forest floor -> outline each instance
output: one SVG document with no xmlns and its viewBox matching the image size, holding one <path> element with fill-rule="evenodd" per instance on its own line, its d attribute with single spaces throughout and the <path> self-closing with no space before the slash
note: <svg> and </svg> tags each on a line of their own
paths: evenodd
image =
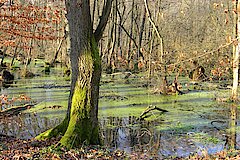
<svg viewBox="0 0 240 160">
<path fill-rule="evenodd" d="M 54 139 L 45 141 L 38 141 L 33 139 L 29 140 L 24 140 L 16 139 L 12 137 L 1 135 L 0 138 L 0 159 L 4 160 L 13 159 L 21 160 L 30 159 L 41 159 L 48 160 L 46 159 L 54 160 L 69 159 L 67 160 L 90 159 L 162 159 L 156 154 L 152 155 L 145 151 L 128 154 L 123 151 L 117 150 L 111 150 L 104 147 L 98 146 L 84 146 L 78 149 L 67 150 L 62 147 L 58 146 L 58 139 Z M 235 160 L 240 159 L 240 150 L 232 150 L 228 151 L 222 151 L 213 155 L 209 155 L 203 151 L 201 156 L 199 155 L 195 155 L 183 158 L 179 157 L 166 157 L 163 159 L 183 160 L 187 159 L 202 160 L 211 160 L 222 159 Z"/>
</svg>

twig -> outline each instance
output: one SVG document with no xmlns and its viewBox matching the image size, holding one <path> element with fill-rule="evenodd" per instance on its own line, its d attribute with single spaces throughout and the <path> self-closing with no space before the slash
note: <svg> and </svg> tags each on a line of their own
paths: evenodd
<svg viewBox="0 0 240 160">
<path fill-rule="evenodd" d="M 172 66 L 174 66 L 181 63 L 186 62 L 191 60 L 200 58 L 210 54 L 214 54 L 212 53 L 216 52 L 221 49 L 229 46 L 233 43 L 239 39 L 240 38 L 235 38 L 237 39 L 234 39 L 230 42 L 224 45 L 219 46 L 218 48 L 208 52 L 206 52 L 202 54 L 201 54 L 198 56 L 183 60 L 172 64 L 166 65 L 167 67 Z"/>
</svg>

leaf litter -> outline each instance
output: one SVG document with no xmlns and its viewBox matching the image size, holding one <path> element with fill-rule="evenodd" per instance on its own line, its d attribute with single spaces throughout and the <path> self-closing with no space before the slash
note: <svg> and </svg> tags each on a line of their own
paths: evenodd
<svg viewBox="0 0 240 160">
<path fill-rule="evenodd" d="M 0 160 L 8 160 L 12 159 L 21 160 L 29 159 L 30 160 L 34 159 L 55 160 L 63 160 L 67 159 L 67 160 L 90 159 L 136 159 L 134 160 L 141 159 L 163 159 L 162 155 L 160 158 L 158 154 L 148 153 L 147 151 L 127 153 L 121 150 L 117 150 L 109 149 L 103 146 L 83 146 L 77 149 L 68 150 L 58 144 L 59 138 L 42 141 L 38 140 L 32 139 L 27 140 L 17 139 L 13 137 L 5 135 L 0 135 Z M 195 154 L 185 158 L 179 157 L 163 157 L 165 159 L 182 160 L 188 159 L 195 160 L 218 160 L 222 159 L 235 160 L 240 159 L 240 150 L 231 150 L 227 151 L 225 150 L 212 155 L 209 155 L 205 150 L 199 155 Z"/>
</svg>

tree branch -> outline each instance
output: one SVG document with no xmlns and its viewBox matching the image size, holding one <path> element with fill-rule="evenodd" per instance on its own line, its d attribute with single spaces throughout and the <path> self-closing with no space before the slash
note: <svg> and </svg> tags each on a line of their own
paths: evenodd
<svg viewBox="0 0 240 160">
<path fill-rule="evenodd" d="M 145 115 L 152 111 L 155 110 L 157 110 L 164 113 L 165 112 L 169 112 L 167 110 L 159 108 L 160 107 L 150 105 L 150 106 L 147 107 L 139 117 L 138 119 L 141 120 L 149 116 Z"/>
<path fill-rule="evenodd" d="M 4 4 L 5 3 L 0 3 L 0 7 L 2 7 Z"/>
<path fill-rule="evenodd" d="M 137 49 L 138 47 L 138 46 L 135 40 L 128 32 L 121 23 L 120 25 L 119 23 L 119 25 L 127 35 L 133 42 L 136 47 Z"/>
<path fill-rule="evenodd" d="M 108 18 L 110 14 L 113 0 L 107 0 L 107 1 L 104 7 L 103 6 L 102 16 L 100 17 L 100 21 L 94 33 L 94 36 L 97 43 L 99 42 L 99 41 L 102 37 L 103 32 L 107 24 Z"/>
</svg>

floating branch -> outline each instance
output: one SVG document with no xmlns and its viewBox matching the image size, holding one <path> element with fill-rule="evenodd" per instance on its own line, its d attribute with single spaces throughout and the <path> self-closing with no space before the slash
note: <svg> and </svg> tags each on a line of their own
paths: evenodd
<svg viewBox="0 0 240 160">
<path fill-rule="evenodd" d="M 145 114 L 147 114 L 152 111 L 155 110 L 157 110 L 163 113 L 168 112 L 167 110 L 159 108 L 160 107 L 149 105 L 143 112 L 139 117 L 138 119 L 140 120 L 144 120 L 142 119 L 149 117 Z"/>
</svg>

